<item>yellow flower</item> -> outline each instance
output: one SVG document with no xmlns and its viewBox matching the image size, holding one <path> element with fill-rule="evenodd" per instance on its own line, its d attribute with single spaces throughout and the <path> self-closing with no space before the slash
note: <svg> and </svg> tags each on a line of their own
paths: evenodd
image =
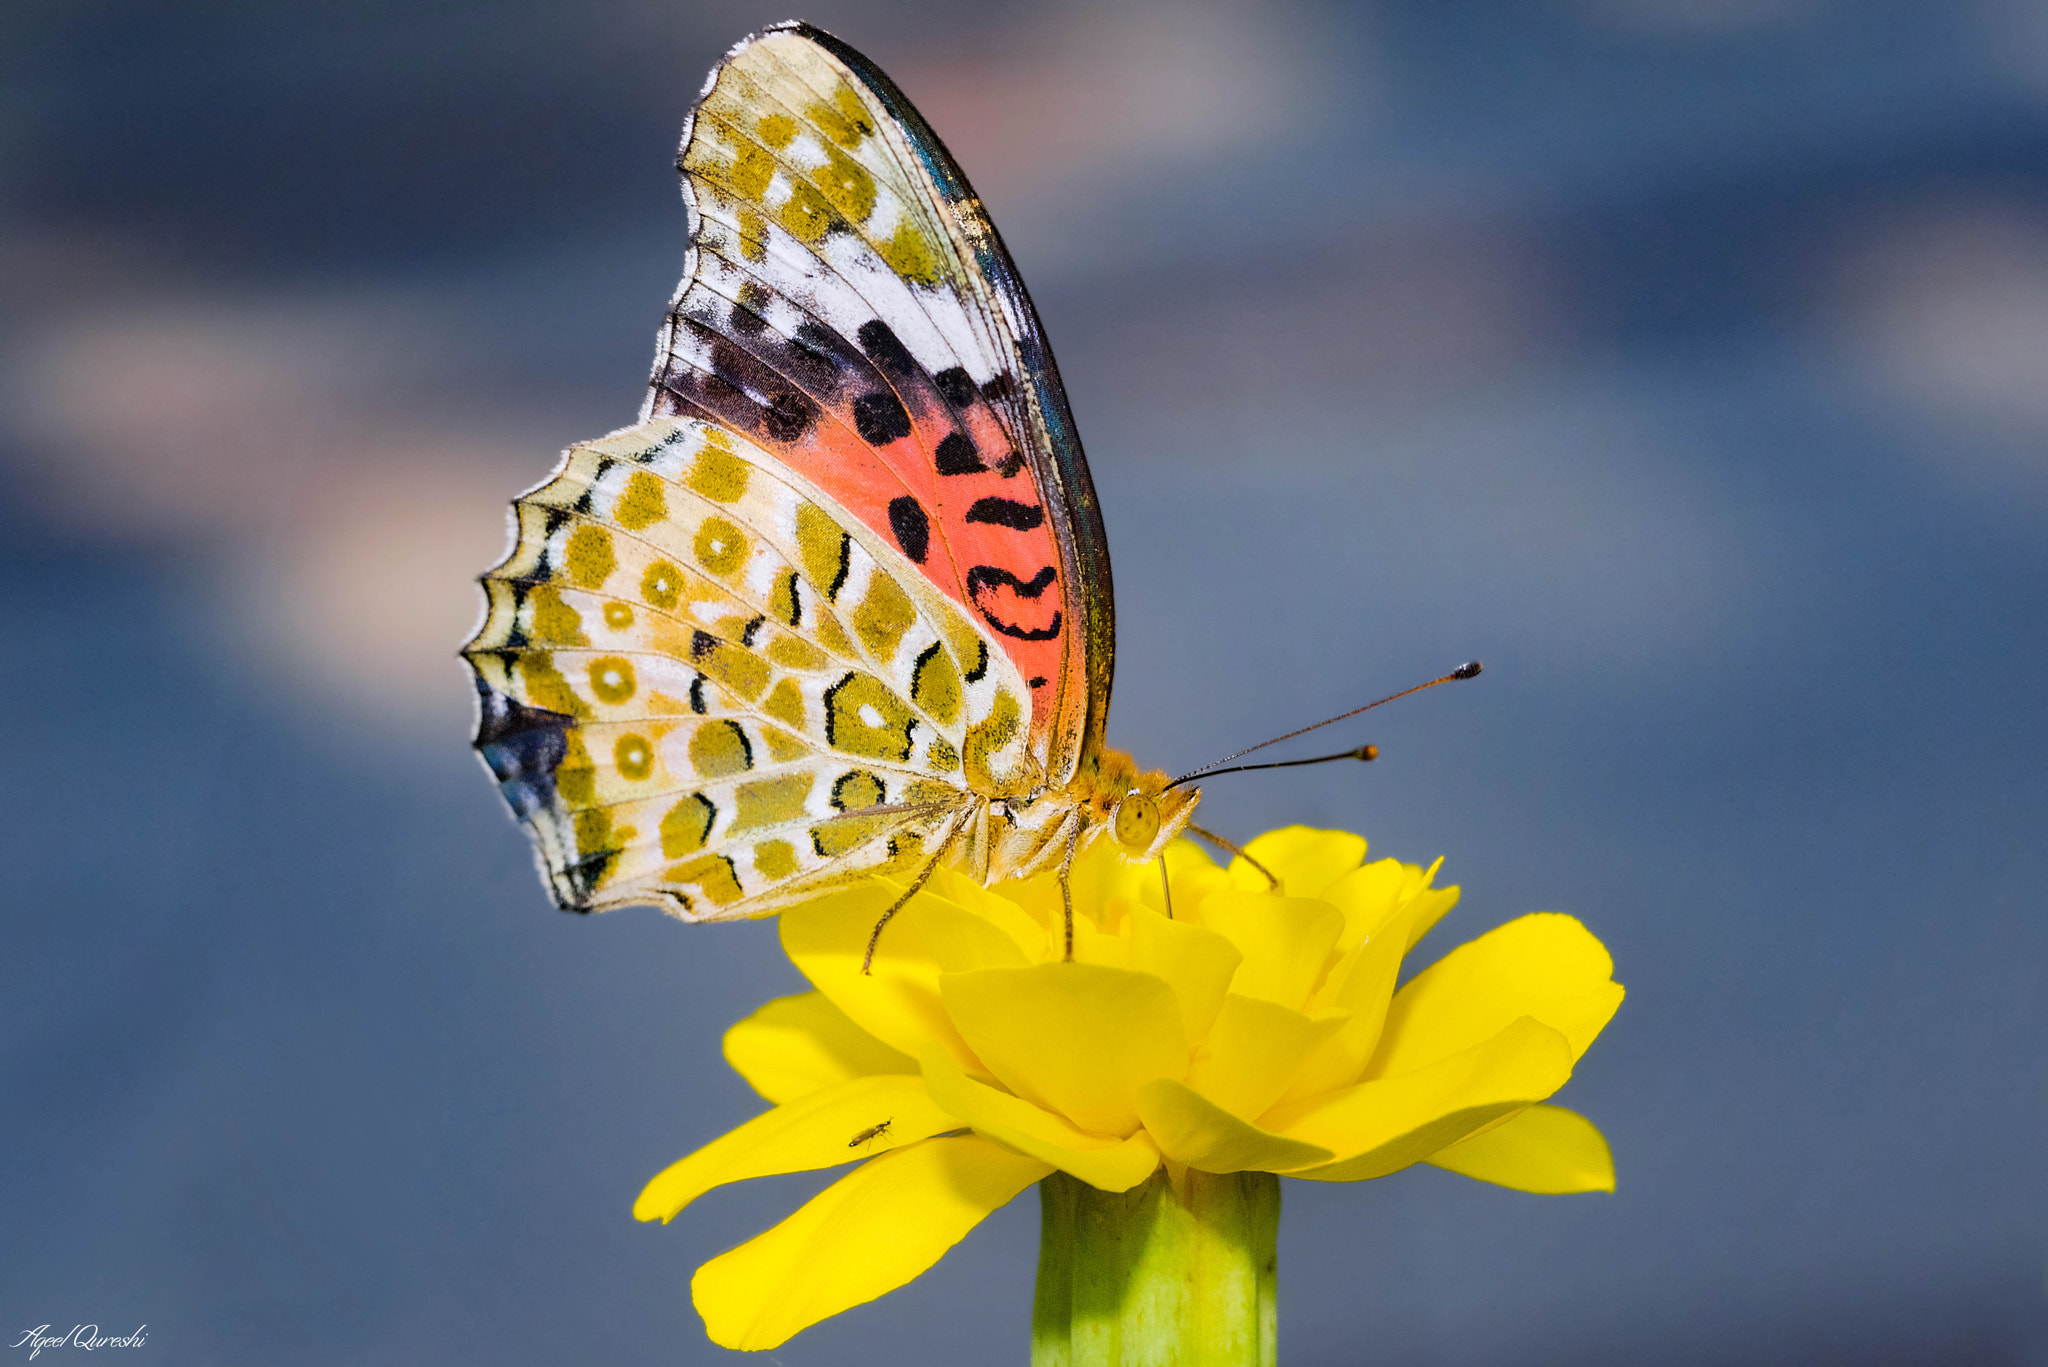
<svg viewBox="0 0 2048 1367">
<path fill-rule="evenodd" d="M 1185 841 L 1170 849 L 1171 915 L 1158 865 L 1132 866 L 1101 842 L 1075 864 L 1075 962 L 1063 962 L 1059 891 L 1050 876 L 985 889 L 945 869 L 887 927 L 869 977 L 860 964 L 874 920 L 899 892 L 878 880 L 783 913 L 782 945 L 816 991 L 772 1001 L 727 1033 L 726 1058 L 775 1107 L 662 1171 L 638 1197 L 635 1216 L 666 1221 L 707 1190 L 734 1180 L 859 1162 L 859 1166 L 774 1228 L 698 1269 L 692 1294 L 713 1341 L 730 1348 L 771 1349 L 808 1326 L 914 1279 L 991 1212 L 1056 1170 L 1103 1192 L 1127 1192 L 1154 1174 L 1267 1172 L 1316 1181 L 1361 1181 L 1421 1162 L 1537 1193 L 1613 1189 L 1609 1152 L 1597 1129 L 1571 1111 L 1545 1105 L 1622 1000 L 1605 948 L 1572 916 L 1527 915 L 1460 947 L 1395 991 L 1401 959 L 1457 900 L 1458 889 L 1431 887 L 1435 871 L 1386 860 L 1362 865 L 1367 842 L 1352 834 L 1293 827 L 1262 835 L 1247 851 L 1281 880 L 1277 891 L 1243 858 L 1223 870 Z"/>
</svg>

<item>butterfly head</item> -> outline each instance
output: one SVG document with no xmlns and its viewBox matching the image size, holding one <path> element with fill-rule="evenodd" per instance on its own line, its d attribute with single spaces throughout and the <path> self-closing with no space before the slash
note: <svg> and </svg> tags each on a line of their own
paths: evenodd
<svg viewBox="0 0 2048 1367">
<path fill-rule="evenodd" d="M 1104 816 L 1109 833 L 1124 856 L 1135 861 L 1156 859 L 1168 844 L 1180 835 L 1199 800 L 1199 792 L 1189 787 L 1167 788 L 1167 776 L 1160 771 L 1132 772 L 1122 775 L 1123 781 L 1109 791 Z"/>
</svg>

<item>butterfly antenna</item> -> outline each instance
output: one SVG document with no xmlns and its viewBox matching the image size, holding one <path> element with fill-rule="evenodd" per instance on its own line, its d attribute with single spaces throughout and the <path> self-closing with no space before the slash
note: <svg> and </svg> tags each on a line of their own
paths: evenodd
<svg viewBox="0 0 2048 1367">
<path fill-rule="evenodd" d="M 1377 756 L 1377 748 L 1369 746 L 1314 759 L 1245 766 L 1226 769 L 1222 767 L 1242 757 L 1348 719 L 1366 711 L 1445 683 L 1473 678 L 1482 672 L 1482 663 L 1474 659 L 1445 675 L 1409 688 L 1317 723 L 1294 730 L 1229 755 L 1173 780 L 1164 787 L 1169 789 L 1178 785 L 1225 772 L 1239 772 L 1255 769 L 1289 767 L 1346 758 L 1369 760 Z"/>
</svg>

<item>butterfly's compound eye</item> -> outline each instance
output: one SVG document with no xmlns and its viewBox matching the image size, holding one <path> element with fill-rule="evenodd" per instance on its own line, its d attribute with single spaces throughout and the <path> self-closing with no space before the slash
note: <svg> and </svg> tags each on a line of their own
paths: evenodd
<svg viewBox="0 0 2048 1367">
<path fill-rule="evenodd" d="M 1161 821 L 1157 805 L 1151 798 L 1134 791 L 1125 795 L 1118 803 L 1112 818 L 1112 830 L 1117 841 L 1128 849 L 1141 851 L 1148 849 L 1159 832 Z"/>
</svg>

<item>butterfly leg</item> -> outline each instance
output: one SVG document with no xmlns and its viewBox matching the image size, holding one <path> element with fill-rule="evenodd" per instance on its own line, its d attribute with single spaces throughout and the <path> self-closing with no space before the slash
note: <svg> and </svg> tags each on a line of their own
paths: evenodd
<svg viewBox="0 0 2048 1367">
<path fill-rule="evenodd" d="M 1062 898 L 1064 917 L 1064 961 L 1069 962 L 1073 961 L 1075 935 L 1073 902 L 1071 890 L 1071 869 L 1076 856 L 1082 823 L 1076 818 L 1070 824 L 1065 853 L 1059 870 L 1058 881 Z"/>
<path fill-rule="evenodd" d="M 1223 837 L 1190 823 L 1184 829 L 1219 848 L 1243 859 L 1267 879 L 1270 889 L 1277 891 L 1281 881 L 1267 868 L 1238 845 Z"/>
<path fill-rule="evenodd" d="M 871 965 L 884 927 L 927 883 L 962 828 L 966 817 L 964 813 L 950 821 L 932 855 L 905 892 L 885 910 L 874 926 L 864 954 L 861 970 L 862 975 L 871 975 Z"/>
<path fill-rule="evenodd" d="M 1174 919 L 1172 905 L 1170 879 L 1164 850 L 1162 850 L 1158 860 L 1161 873 L 1162 885 L 1166 917 L 1170 920 Z"/>
</svg>

